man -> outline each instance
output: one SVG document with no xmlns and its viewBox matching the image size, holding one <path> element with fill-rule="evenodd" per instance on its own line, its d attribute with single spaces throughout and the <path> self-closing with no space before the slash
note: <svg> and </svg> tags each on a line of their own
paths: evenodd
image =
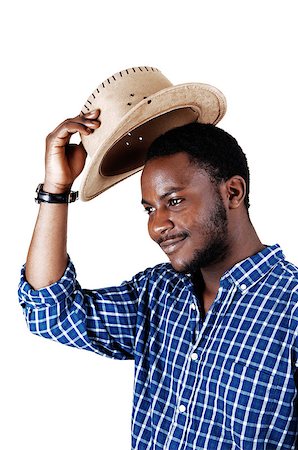
<svg viewBox="0 0 298 450">
<path fill-rule="evenodd" d="M 142 202 L 148 214 L 148 230 L 151 237 L 165 252 L 171 262 L 147 269 L 120 286 L 89 291 L 82 289 L 76 280 L 74 266 L 68 258 L 66 247 L 67 205 L 42 203 L 22 277 L 19 294 L 30 330 L 39 335 L 114 358 L 135 360 L 135 385 L 132 430 L 132 449 L 295 449 L 297 432 L 297 390 L 298 272 L 295 266 L 286 261 L 278 245 L 269 246 L 262 244 L 249 218 L 249 174 L 246 158 L 235 139 L 214 125 L 193 123 L 169 131 L 155 140 L 148 152 L 141 180 Z M 47 138 L 45 183 L 42 190 L 54 194 L 65 194 L 84 167 L 85 151 L 81 144 L 69 149 L 68 144 L 72 133 L 91 134 L 100 126 L 99 110 L 64 121 Z"/>
</svg>

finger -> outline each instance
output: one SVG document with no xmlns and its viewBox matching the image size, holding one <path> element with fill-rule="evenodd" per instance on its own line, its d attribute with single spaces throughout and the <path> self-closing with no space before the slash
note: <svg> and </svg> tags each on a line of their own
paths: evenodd
<svg viewBox="0 0 298 450">
<path fill-rule="evenodd" d="M 91 126 L 91 128 L 96 128 L 100 125 L 97 124 L 100 124 L 99 115 L 100 115 L 100 111 L 101 110 L 97 109 L 96 110 L 89 112 L 86 114 L 81 114 L 74 118 L 73 120 L 80 123 L 86 124 L 87 126 Z"/>
<path fill-rule="evenodd" d="M 85 114 L 81 113 L 80 115 L 81 117 L 85 117 L 91 119 L 95 119 L 99 117 L 100 113 L 100 109 L 96 109 L 94 110 L 89 112 Z"/>
<path fill-rule="evenodd" d="M 83 129 L 81 126 L 85 126 L 88 130 L 89 127 L 91 131 L 99 127 L 101 123 L 98 119 L 94 119 L 83 116 L 76 116 L 75 118 L 69 119 L 68 119 L 61 124 L 60 123 L 61 128 L 63 126 L 67 129 L 74 129 L 77 131 L 81 133 Z M 76 125 L 78 129 L 76 130 Z"/>
<path fill-rule="evenodd" d="M 53 147 L 57 147 L 61 148 L 68 144 L 72 135 L 78 132 L 82 135 L 88 136 L 96 129 L 100 126 L 100 122 L 98 118 L 100 111 L 97 109 L 86 115 L 79 115 L 73 118 L 67 119 L 55 128 L 55 130 L 48 135 L 46 140 L 47 148 Z"/>
<path fill-rule="evenodd" d="M 84 123 L 75 120 L 76 119 L 68 119 L 58 126 L 53 132 L 48 135 L 47 140 L 49 144 L 54 142 L 60 146 L 65 145 L 69 140 L 72 135 L 78 132 L 84 135 L 88 135 L 92 133 L 94 129 L 98 128 L 100 126 L 100 122 L 96 121 L 84 120 Z"/>
<path fill-rule="evenodd" d="M 57 145 L 62 146 L 66 145 L 69 141 L 70 137 L 77 132 L 86 135 L 90 134 L 93 131 L 85 125 L 79 123 L 73 122 L 68 120 L 60 125 L 51 133 L 47 137 L 47 143 L 53 145 Z"/>
<path fill-rule="evenodd" d="M 69 118 L 65 120 L 55 128 L 52 133 L 54 133 L 59 130 L 63 128 L 61 127 L 66 127 L 70 124 L 76 123 L 86 125 L 87 127 L 91 126 L 92 127 L 97 127 L 100 122 L 100 121 L 97 120 L 99 116 L 100 112 L 99 108 L 87 114 L 81 114 L 72 118 Z"/>
</svg>

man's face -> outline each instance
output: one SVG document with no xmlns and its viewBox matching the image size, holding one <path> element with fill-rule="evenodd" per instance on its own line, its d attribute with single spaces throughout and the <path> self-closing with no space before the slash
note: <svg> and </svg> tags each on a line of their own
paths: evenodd
<svg viewBox="0 0 298 450">
<path fill-rule="evenodd" d="M 160 157 L 147 162 L 143 171 L 141 180 L 142 202 L 149 216 L 148 229 L 150 237 L 159 244 L 162 249 L 167 255 L 174 269 L 180 272 L 187 272 L 194 273 L 201 268 L 209 266 L 223 259 L 228 251 L 228 228 L 226 210 L 218 186 L 211 182 L 209 175 L 193 163 L 185 152 L 180 152 L 173 155 Z"/>
</svg>

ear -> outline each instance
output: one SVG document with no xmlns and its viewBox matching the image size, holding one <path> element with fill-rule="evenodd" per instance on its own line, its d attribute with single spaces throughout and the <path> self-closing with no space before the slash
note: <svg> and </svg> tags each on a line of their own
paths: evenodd
<svg viewBox="0 0 298 450">
<path fill-rule="evenodd" d="M 226 183 L 226 192 L 228 203 L 229 210 L 230 209 L 235 209 L 239 207 L 243 202 L 246 194 L 246 183 L 244 179 L 240 176 L 234 176 L 227 180 Z"/>
</svg>

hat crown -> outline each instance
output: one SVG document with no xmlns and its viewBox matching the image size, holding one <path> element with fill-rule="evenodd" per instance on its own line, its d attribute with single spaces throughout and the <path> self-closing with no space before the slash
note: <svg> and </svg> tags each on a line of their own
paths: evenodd
<svg viewBox="0 0 298 450">
<path fill-rule="evenodd" d="M 85 114 L 92 110 L 101 109 L 101 115 L 100 140 L 103 142 L 118 125 L 125 115 L 136 106 L 140 106 L 141 102 L 150 103 L 150 96 L 161 90 L 172 86 L 172 84 L 157 68 L 142 66 L 123 70 L 109 77 L 98 86 L 89 97 L 83 107 L 81 113 Z M 98 149 L 98 140 L 95 146 L 89 146 L 88 151 L 90 157 Z"/>
</svg>

